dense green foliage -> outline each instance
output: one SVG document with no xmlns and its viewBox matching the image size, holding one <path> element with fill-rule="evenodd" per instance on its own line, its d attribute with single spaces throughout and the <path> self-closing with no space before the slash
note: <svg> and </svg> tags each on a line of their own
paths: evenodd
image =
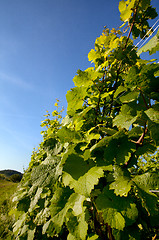
<svg viewBox="0 0 159 240">
<path fill-rule="evenodd" d="M 121 19 L 127 26 L 128 37 L 119 30 L 105 28 L 103 34 L 95 40 L 95 48 L 87 55 L 93 66 L 83 71 L 79 70 L 73 80 L 75 85 L 66 95 L 68 103 L 67 115 L 61 122 L 61 113 L 58 108 L 58 101 L 55 105 L 57 109 L 52 113 L 53 119 L 48 113 L 42 125 L 46 130 L 42 132 L 43 140 L 38 149 L 33 154 L 29 167 L 24 175 L 21 186 L 15 198 L 17 202 L 14 212 L 17 218 L 14 228 L 14 232 L 17 240 L 26 239 L 56 239 L 67 240 L 126 239 L 156 239 L 158 232 L 159 215 L 157 190 L 159 189 L 158 163 L 159 129 L 159 64 L 154 61 L 142 60 L 139 54 L 143 51 L 156 52 L 159 48 L 157 37 L 137 53 L 137 49 L 130 38 L 132 33 L 132 38 L 143 37 L 149 28 L 148 20 L 157 17 L 155 9 L 151 7 L 150 0 L 122 0 L 119 4 L 119 10 L 121 14 Z"/>
<path fill-rule="evenodd" d="M 22 178 L 22 175 L 16 174 L 14 174 L 10 176 L 9 179 L 11 181 L 16 182 L 20 182 Z"/>
</svg>

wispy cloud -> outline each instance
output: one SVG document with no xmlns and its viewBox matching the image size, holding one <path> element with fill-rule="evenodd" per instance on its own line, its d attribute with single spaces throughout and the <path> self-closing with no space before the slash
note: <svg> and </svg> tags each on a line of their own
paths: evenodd
<svg viewBox="0 0 159 240">
<path fill-rule="evenodd" d="M 1 117 L 9 118 L 20 119 L 18 118 L 25 119 L 32 119 L 39 120 L 39 124 L 40 122 L 42 119 L 41 120 L 42 116 L 41 118 L 37 116 L 33 115 L 35 116 L 31 115 L 29 115 L 15 114 L 3 113 L 0 113 L 0 117 L 3 118 Z"/>
<path fill-rule="evenodd" d="M 12 76 L 8 74 L 1 72 L 0 73 L 0 81 L 2 82 L 6 82 L 17 86 L 21 88 L 29 90 L 33 90 L 34 88 L 33 84 L 30 83 L 16 76 Z"/>
<path fill-rule="evenodd" d="M 11 146 L 12 147 L 18 146 L 17 149 L 21 147 L 22 147 L 28 151 L 28 150 L 31 151 L 35 145 L 35 143 L 39 143 L 41 139 L 39 141 L 39 137 L 34 137 L 31 135 L 23 132 L 17 131 L 15 128 L 14 130 L 8 127 L 3 125 L 3 127 L 0 127 L 1 132 L 5 132 L 5 136 L 8 138 L 8 142 Z M 1 137 L 0 140 L 1 142 Z M 7 149 L 7 146 L 6 147 Z"/>
</svg>

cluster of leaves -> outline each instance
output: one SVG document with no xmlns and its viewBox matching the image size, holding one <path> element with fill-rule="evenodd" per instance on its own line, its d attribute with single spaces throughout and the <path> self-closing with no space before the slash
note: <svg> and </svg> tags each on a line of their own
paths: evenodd
<svg viewBox="0 0 159 240">
<path fill-rule="evenodd" d="M 69 240 L 126 239 L 156 239 L 158 232 L 159 213 L 158 206 L 158 197 L 156 193 L 159 188 L 159 178 L 157 173 L 158 167 L 157 158 L 159 142 L 159 87 L 158 80 L 159 66 L 156 62 L 142 60 L 134 47 L 133 42 L 130 38 L 131 32 L 135 38 L 145 33 L 149 27 L 147 20 L 156 17 L 155 9 L 151 7 L 149 0 L 122 0 L 119 4 L 119 9 L 121 13 L 121 21 L 128 22 L 129 30 L 128 37 L 116 29 L 109 30 L 105 29 L 103 34 L 95 40 L 95 48 L 90 51 L 87 58 L 95 65 L 83 71 L 79 70 L 73 80 L 75 85 L 66 95 L 68 105 L 66 117 L 61 121 L 61 113 L 58 108 L 58 101 L 55 105 L 57 110 L 53 112 L 53 120 L 50 119 L 50 114 L 46 115 L 46 119 L 41 126 L 47 127 L 43 133 L 43 140 L 37 151 L 33 152 L 32 158 L 28 169 L 24 175 L 21 186 L 15 198 L 17 204 L 14 212 L 17 218 L 14 228 L 14 232 L 17 240 L 24 239 L 65 239 Z M 157 51 L 159 47 L 156 41 L 146 49 Z"/>
</svg>

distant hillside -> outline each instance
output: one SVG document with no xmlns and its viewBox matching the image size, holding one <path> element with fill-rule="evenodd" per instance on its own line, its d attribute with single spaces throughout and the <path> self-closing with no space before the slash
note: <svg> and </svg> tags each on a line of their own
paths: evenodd
<svg viewBox="0 0 159 240">
<path fill-rule="evenodd" d="M 9 177 L 13 175 L 13 174 L 17 174 L 21 176 L 22 178 L 23 174 L 22 173 L 15 170 L 11 170 L 9 169 L 7 170 L 0 170 L 0 174 L 4 174 L 6 177 Z"/>
</svg>

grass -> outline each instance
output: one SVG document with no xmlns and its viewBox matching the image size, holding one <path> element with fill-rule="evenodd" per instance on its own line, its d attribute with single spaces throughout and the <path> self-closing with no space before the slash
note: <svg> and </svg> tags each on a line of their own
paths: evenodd
<svg viewBox="0 0 159 240">
<path fill-rule="evenodd" d="M 12 232 L 12 230 L 13 220 L 11 216 L 9 216 L 9 211 L 11 210 L 12 206 L 12 196 L 15 191 L 16 191 L 17 185 L 19 183 L 16 183 L 9 181 L 5 179 L 0 179 L 0 240 L 10 240 L 14 239 Z"/>
<path fill-rule="evenodd" d="M 12 182 L 10 181 L 4 180 L 0 180 L 0 197 L 1 195 L 0 200 L 0 208 L 2 204 L 8 197 L 9 197 L 14 193 L 17 186 L 17 183 Z"/>
</svg>

